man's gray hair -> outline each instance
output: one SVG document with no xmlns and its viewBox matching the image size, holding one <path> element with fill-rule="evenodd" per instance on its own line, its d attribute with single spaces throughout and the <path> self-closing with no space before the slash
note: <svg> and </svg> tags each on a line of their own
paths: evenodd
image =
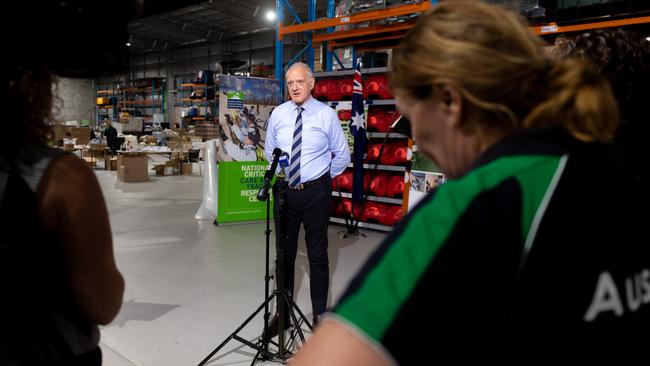
<svg viewBox="0 0 650 366">
<path fill-rule="evenodd" d="M 301 67 L 305 69 L 309 78 L 314 79 L 314 74 L 310 67 L 306 64 L 302 62 L 297 62 L 293 64 L 287 69 L 287 70 L 285 74 L 285 81 L 289 72 L 289 71 L 296 67 Z"/>
</svg>

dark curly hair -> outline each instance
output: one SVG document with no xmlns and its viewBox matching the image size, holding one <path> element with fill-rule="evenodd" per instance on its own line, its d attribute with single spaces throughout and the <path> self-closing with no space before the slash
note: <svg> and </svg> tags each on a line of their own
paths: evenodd
<svg viewBox="0 0 650 366">
<path fill-rule="evenodd" d="M 0 158 L 30 163 L 31 157 L 29 153 L 29 147 L 36 145 L 46 145 L 50 132 L 49 124 L 51 120 L 53 97 L 52 89 L 55 77 L 46 65 L 25 63 L 9 62 L 9 65 L 3 67 L 2 76 L 2 94 L 0 98 L 0 103 L 4 122 L 0 134 Z"/>
<path fill-rule="evenodd" d="M 650 151 L 646 146 L 646 140 L 650 135 L 650 42 L 637 32 L 618 28 L 609 28 L 590 31 L 583 33 L 560 37 L 556 41 L 556 56 L 563 57 L 579 57 L 591 61 L 601 74 L 609 79 L 614 94 L 620 107 L 621 119 L 621 125 L 616 140 L 619 146 L 624 146 L 633 153 L 627 159 L 637 160 L 638 165 L 648 164 L 650 160 Z"/>
<path fill-rule="evenodd" d="M 650 123 L 650 87 L 650 43 L 639 33 L 618 28 L 596 30 L 561 38 L 556 43 L 560 56 L 580 57 L 591 61 L 602 74 L 609 78 L 614 94 L 619 104 L 624 125 L 632 123 Z"/>
</svg>

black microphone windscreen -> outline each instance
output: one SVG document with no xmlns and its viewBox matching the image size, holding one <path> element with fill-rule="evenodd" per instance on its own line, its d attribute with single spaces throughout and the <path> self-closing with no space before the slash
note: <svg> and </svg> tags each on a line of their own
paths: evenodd
<svg viewBox="0 0 650 366">
<path fill-rule="evenodd" d="M 270 181 L 273 177 L 277 168 L 279 158 L 282 152 L 283 151 L 279 148 L 275 148 L 273 151 L 271 158 L 272 160 L 266 171 L 264 178 L 266 181 Z"/>
</svg>

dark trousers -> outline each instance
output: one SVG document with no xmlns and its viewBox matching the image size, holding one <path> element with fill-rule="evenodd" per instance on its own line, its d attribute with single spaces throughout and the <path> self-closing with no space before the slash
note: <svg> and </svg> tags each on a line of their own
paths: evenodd
<svg viewBox="0 0 650 366">
<path fill-rule="evenodd" d="M 330 215 L 332 184 L 331 178 L 327 172 L 325 177 L 316 183 L 298 191 L 288 189 L 285 196 L 287 233 L 286 254 L 287 261 L 285 274 L 286 282 L 286 288 L 293 293 L 295 268 L 295 260 L 297 252 L 300 225 L 303 224 L 305 229 L 305 238 L 310 269 L 310 284 L 312 307 L 313 313 L 317 315 L 324 313 L 326 309 L 328 294 L 329 278 L 328 241 L 327 234 Z M 276 230 L 278 218 L 276 209 Z M 276 239 L 276 249 L 279 244 Z"/>
</svg>

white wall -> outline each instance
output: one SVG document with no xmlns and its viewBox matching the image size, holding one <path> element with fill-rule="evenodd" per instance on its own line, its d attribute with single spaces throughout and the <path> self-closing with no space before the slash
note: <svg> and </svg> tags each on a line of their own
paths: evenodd
<svg viewBox="0 0 650 366">
<path fill-rule="evenodd" d="M 93 80 L 89 79 L 81 79 L 59 78 L 57 84 L 53 86 L 54 96 L 54 106 L 53 115 L 55 121 L 82 120 L 94 120 L 95 106 L 95 94 Z"/>
</svg>

